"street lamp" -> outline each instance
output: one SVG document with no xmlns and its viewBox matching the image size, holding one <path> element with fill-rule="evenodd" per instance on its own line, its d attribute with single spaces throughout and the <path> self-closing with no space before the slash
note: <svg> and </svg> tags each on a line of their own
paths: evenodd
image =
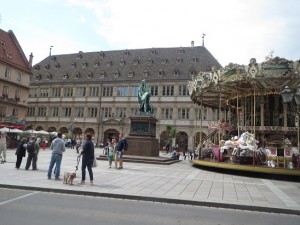
<svg viewBox="0 0 300 225">
<path fill-rule="evenodd" d="M 299 123 L 300 111 L 299 113 L 300 105 L 300 84 L 298 84 L 296 90 L 295 95 L 294 93 L 287 85 L 282 92 L 283 103 L 292 103 L 294 97 L 297 106 L 296 110 L 297 118 L 297 129 L 298 127 L 297 136 L 297 141 L 298 153 L 299 151 L 299 141 L 300 143 L 299 136 Z"/>
</svg>

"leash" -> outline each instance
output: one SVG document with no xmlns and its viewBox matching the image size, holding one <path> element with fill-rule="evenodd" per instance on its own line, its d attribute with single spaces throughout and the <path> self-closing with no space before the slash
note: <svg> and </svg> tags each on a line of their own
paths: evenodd
<svg viewBox="0 0 300 225">
<path fill-rule="evenodd" d="M 78 168 L 80 161 L 81 156 L 78 156 L 77 159 L 77 163 L 75 173 L 78 169 Z"/>
</svg>

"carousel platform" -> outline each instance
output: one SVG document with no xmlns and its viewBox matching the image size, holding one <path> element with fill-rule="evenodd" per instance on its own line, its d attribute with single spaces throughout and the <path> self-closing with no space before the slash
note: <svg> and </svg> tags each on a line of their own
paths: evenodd
<svg viewBox="0 0 300 225">
<path fill-rule="evenodd" d="M 225 172 L 232 173 L 237 172 L 244 175 L 259 176 L 263 175 L 269 178 L 271 177 L 281 179 L 286 179 L 290 180 L 300 181 L 300 170 L 294 169 L 289 169 L 278 167 L 273 168 L 271 167 L 266 166 L 248 165 L 238 164 L 227 162 L 219 162 L 215 160 L 193 160 L 192 162 L 194 166 L 199 167 L 210 170 L 213 170 L 219 172 Z"/>
</svg>

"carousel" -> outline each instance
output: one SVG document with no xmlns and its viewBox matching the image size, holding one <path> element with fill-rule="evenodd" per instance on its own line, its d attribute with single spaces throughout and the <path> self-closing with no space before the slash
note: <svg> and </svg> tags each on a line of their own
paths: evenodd
<svg viewBox="0 0 300 225">
<path fill-rule="evenodd" d="M 218 112 L 219 125 L 211 129 L 200 115 L 200 140 L 196 150 L 199 159 L 193 160 L 193 164 L 201 166 L 223 168 L 235 170 L 254 172 L 287 175 L 300 176 L 299 131 L 300 99 L 300 61 L 291 61 L 283 58 L 270 56 L 266 58 L 264 62 L 258 63 L 253 57 L 248 65 L 230 64 L 218 70 L 214 68 L 209 72 L 201 72 L 189 82 L 189 92 L 192 100 L 202 112 L 205 107 Z"/>
</svg>

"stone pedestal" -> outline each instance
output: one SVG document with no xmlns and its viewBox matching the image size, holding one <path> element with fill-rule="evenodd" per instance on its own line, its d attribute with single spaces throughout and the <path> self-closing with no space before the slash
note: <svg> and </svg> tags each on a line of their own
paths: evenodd
<svg viewBox="0 0 300 225">
<path fill-rule="evenodd" d="M 128 142 L 128 150 L 125 155 L 149 156 L 147 157 L 158 157 L 159 155 L 159 143 L 157 138 L 156 137 L 156 125 L 157 119 L 151 116 L 145 115 L 139 115 L 141 116 L 136 116 L 130 117 L 131 123 L 130 132 L 128 137 L 126 137 L 126 138 Z"/>
</svg>

